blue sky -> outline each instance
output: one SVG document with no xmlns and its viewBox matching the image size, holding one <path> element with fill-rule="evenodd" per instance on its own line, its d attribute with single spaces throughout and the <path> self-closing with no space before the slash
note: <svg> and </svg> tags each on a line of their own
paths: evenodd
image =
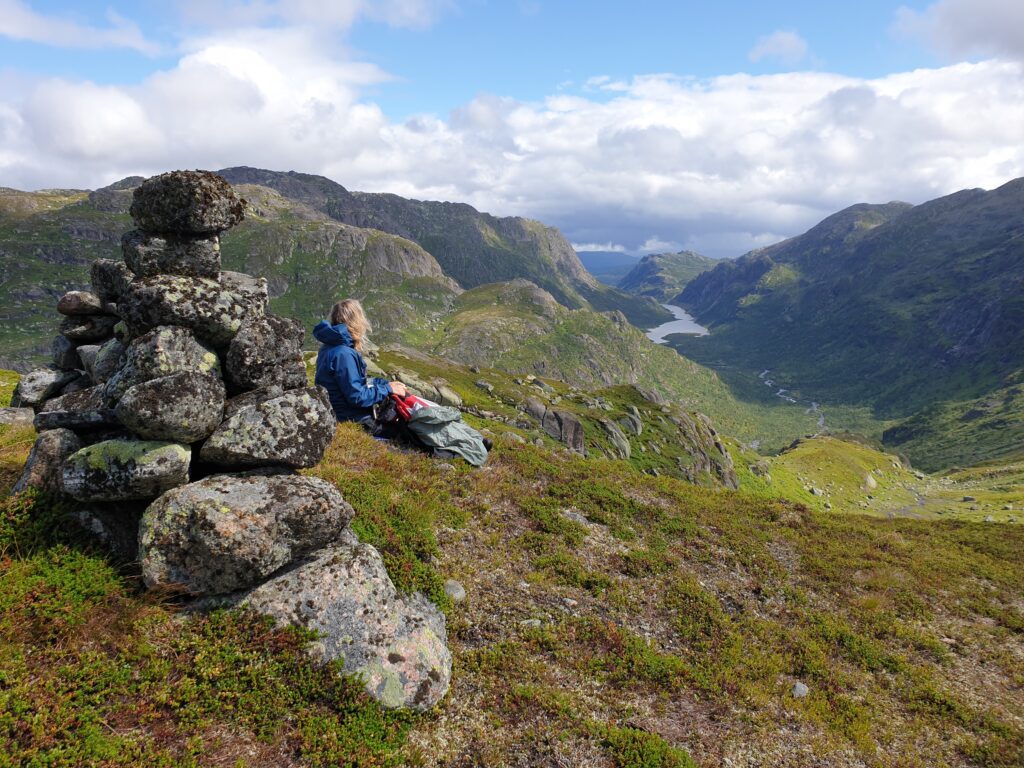
<svg viewBox="0 0 1024 768">
<path fill-rule="evenodd" d="M 121 2 L 0 1 L 0 187 L 99 186 L 131 173 L 152 173 L 176 166 L 222 167 L 239 164 L 322 173 L 351 188 L 461 201 L 502 215 L 529 215 L 560 227 L 577 243 L 637 251 L 688 248 L 726 256 L 797 233 L 839 207 L 865 200 L 905 199 L 915 203 L 967 186 L 992 186 L 1024 173 L 1024 4 L 1018 0 L 911 0 L 907 2 L 634 2 L 526 0 L 192 0 Z"/>
</svg>

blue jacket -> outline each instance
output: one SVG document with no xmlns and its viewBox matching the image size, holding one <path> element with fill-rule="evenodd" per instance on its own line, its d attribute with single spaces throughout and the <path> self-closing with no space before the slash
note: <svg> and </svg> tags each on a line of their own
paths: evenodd
<svg viewBox="0 0 1024 768">
<path fill-rule="evenodd" d="M 372 406 L 385 400 L 391 392 L 390 386 L 385 380 L 378 378 L 367 379 L 365 361 L 354 345 L 352 338 L 345 324 L 330 325 L 327 321 L 322 321 L 313 329 L 313 335 L 321 344 L 317 357 L 315 384 L 324 387 L 328 394 L 337 419 L 341 421 L 357 421 L 372 415 Z"/>
</svg>

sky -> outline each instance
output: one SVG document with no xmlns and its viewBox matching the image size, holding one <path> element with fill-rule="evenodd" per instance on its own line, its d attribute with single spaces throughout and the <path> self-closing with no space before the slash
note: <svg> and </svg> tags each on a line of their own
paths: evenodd
<svg viewBox="0 0 1024 768">
<path fill-rule="evenodd" d="M 0 185 L 19 189 L 96 188 L 124 177 L 187 167 L 214 169 L 239 165 L 322 174 L 353 190 L 392 192 L 409 197 L 466 202 L 493 214 L 531 216 L 561 229 L 579 249 L 642 252 L 690 249 L 716 256 L 733 256 L 802 232 L 830 213 L 857 202 L 923 201 L 969 187 L 992 188 L 1024 174 L 1024 0 L 862 0 L 858 4 L 760 0 L 705 2 L 571 0 L 150 0 L 95 2 L 0 0 Z"/>
</svg>

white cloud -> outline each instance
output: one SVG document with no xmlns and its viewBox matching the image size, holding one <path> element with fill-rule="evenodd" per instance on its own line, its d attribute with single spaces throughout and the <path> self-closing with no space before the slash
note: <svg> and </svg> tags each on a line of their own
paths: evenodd
<svg viewBox="0 0 1024 768">
<path fill-rule="evenodd" d="M 969 56 L 1000 56 L 1024 61 L 1024 3 L 1020 0 L 940 0 L 921 12 L 905 7 L 898 9 L 893 30 L 898 34 L 920 37 L 944 54 L 952 57 Z"/>
<path fill-rule="evenodd" d="M 664 240 L 656 235 L 652 235 L 645 240 L 639 249 L 640 252 L 649 253 L 654 253 L 677 252 L 682 249 L 679 242 Z"/>
<path fill-rule="evenodd" d="M 99 186 L 130 174 L 149 174 L 177 167 L 217 168 L 241 164 L 325 174 L 349 188 L 468 203 L 499 215 L 526 215 L 561 227 L 577 244 L 619 244 L 626 251 L 692 249 L 727 256 L 802 231 L 830 213 L 855 202 L 900 199 L 918 202 L 966 187 L 992 187 L 1024 173 L 1024 65 L 1003 60 L 919 70 L 868 80 L 812 71 L 758 76 L 740 74 L 702 80 L 671 75 L 646 75 L 628 81 L 594 80 L 600 92 L 557 92 L 536 104 L 484 94 L 444 117 L 426 114 L 396 123 L 362 95 L 389 77 L 378 68 L 347 58 L 332 37 L 305 24 L 271 28 L 245 27 L 187 41 L 178 64 L 131 86 L 103 86 L 67 80 L 0 80 L 0 180 L 13 187 Z"/>
<path fill-rule="evenodd" d="M 628 250 L 623 245 L 610 242 L 602 243 L 578 243 L 574 242 L 571 244 L 573 249 L 578 252 L 583 252 L 587 251 L 594 252 L 611 252 L 624 253 Z"/>
<path fill-rule="evenodd" d="M 147 39 L 136 25 L 112 12 L 107 13 L 108 26 L 103 28 L 83 25 L 69 19 L 37 13 L 21 0 L 0 0 L 0 37 L 46 44 L 59 47 L 95 49 L 104 48 L 127 48 L 148 55 L 156 55 L 160 50 L 159 45 Z"/>
<path fill-rule="evenodd" d="M 770 35 L 760 38 L 748 54 L 748 58 L 755 63 L 767 58 L 776 59 L 786 66 L 793 66 L 800 63 L 808 56 L 809 50 L 808 44 L 796 31 L 788 30 L 777 30 Z"/>
</svg>

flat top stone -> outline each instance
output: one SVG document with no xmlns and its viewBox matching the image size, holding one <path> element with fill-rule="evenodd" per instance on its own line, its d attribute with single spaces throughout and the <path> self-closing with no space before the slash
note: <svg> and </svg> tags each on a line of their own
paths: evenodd
<svg viewBox="0 0 1024 768">
<path fill-rule="evenodd" d="M 130 212 L 138 227 L 148 232 L 163 233 L 200 234 L 220 232 L 238 224 L 244 216 L 245 202 L 236 196 L 232 188 L 224 178 L 210 171 L 171 171 L 148 179 L 134 191 Z"/>
</svg>

